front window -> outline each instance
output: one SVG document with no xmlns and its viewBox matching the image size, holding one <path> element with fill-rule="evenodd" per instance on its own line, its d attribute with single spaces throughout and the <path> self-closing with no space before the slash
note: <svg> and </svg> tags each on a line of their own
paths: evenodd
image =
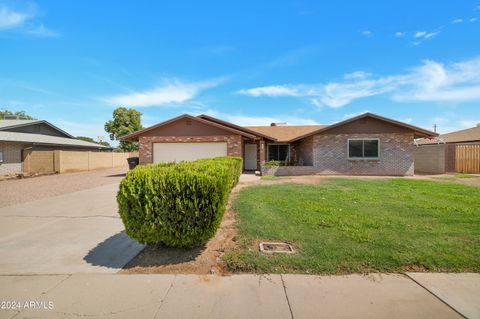
<svg viewBox="0 0 480 319">
<path fill-rule="evenodd" d="M 268 147 L 268 161 L 275 161 L 288 162 L 289 156 L 289 145 L 287 144 L 269 144 Z"/>
<path fill-rule="evenodd" d="M 379 155 L 379 139 L 348 139 L 348 159 L 378 159 Z"/>
</svg>

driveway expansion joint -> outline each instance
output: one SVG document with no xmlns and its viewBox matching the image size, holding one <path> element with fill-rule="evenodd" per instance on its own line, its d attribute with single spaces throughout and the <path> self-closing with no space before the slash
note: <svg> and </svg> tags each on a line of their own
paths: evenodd
<svg viewBox="0 0 480 319">
<path fill-rule="evenodd" d="M 292 309 L 288 296 L 284 279 L 282 274 L 280 274 L 280 276 L 282 283 L 283 288 L 287 303 L 289 308 L 290 314 L 292 319 L 294 319 L 294 315 Z"/>
<path fill-rule="evenodd" d="M 155 319 L 157 315 L 161 309 L 166 299 L 174 285 L 177 277 L 177 275 L 174 275 L 174 276 L 171 283 L 164 296 L 161 300 L 160 303 L 159 307 L 158 307 L 153 316 L 152 319 Z"/>
<path fill-rule="evenodd" d="M 406 276 L 419 286 L 425 290 L 438 300 L 447 306 L 455 312 L 462 317 L 466 319 L 470 319 L 467 317 L 441 298 L 431 290 L 426 287 L 426 286 L 422 284 L 407 273 L 404 273 Z"/>
</svg>

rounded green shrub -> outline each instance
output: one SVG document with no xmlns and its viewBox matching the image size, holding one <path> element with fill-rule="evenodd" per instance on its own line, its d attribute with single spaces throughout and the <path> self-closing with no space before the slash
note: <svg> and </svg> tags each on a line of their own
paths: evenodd
<svg viewBox="0 0 480 319">
<path fill-rule="evenodd" d="M 141 243 L 150 244 L 162 243 L 174 247 L 191 247 L 201 245 L 214 235 L 220 224 L 231 189 L 237 183 L 242 171 L 242 159 L 237 157 L 220 157 L 212 159 L 204 159 L 191 162 L 168 163 L 140 166 L 130 171 L 120 184 L 120 188 L 117 197 L 119 212 L 126 229 L 128 235 Z"/>
</svg>

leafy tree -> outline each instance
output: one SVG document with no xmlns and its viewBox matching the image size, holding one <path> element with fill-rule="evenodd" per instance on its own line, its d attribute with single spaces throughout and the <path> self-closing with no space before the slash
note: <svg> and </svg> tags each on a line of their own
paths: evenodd
<svg viewBox="0 0 480 319">
<path fill-rule="evenodd" d="M 112 147 L 111 144 L 105 141 L 98 141 L 97 143 L 104 146 L 112 148 L 110 147 Z"/>
<path fill-rule="evenodd" d="M 110 143 L 109 143 L 105 141 L 95 141 L 93 138 L 84 136 L 77 136 L 76 139 L 77 139 L 93 143 L 99 144 L 104 146 L 111 147 Z"/>
<path fill-rule="evenodd" d="M 19 111 L 13 112 L 5 109 L 1 109 L 0 112 L 0 119 L 4 119 L 6 117 L 11 116 L 15 116 L 21 119 L 34 120 L 33 116 L 27 115 L 25 111 Z"/>
<path fill-rule="evenodd" d="M 77 139 L 93 143 L 99 143 L 97 142 L 93 139 L 94 138 L 84 136 L 77 136 L 76 139 Z"/>
<path fill-rule="evenodd" d="M 119 107 L 113 111 L 113 120 L 110 120 L 105 123 L 105 131 L 108 132 L 111 140 L 119 140 L 121 137 L 139 130 L 143 128 L 141 124 L 141 113 L 132 108 Z M 121 150 L 129 152 L 138 150 L 138 142 L 120 141 L 119 146 Z"/>
</svg>

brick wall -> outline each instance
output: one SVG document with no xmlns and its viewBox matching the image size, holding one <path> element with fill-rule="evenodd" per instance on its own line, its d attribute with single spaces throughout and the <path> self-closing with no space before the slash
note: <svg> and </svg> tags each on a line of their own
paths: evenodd
<svg viewBox="0 0 480 319">
<path fill-rule="evenodd" d="M 456 144 L 446 144 L 445 155 L 445 171 L 448 172 L 455 172 L 456 156 Z"/>
<path fill-rule="evenodd" d="M 308 166 L 313 165 L 313 141 L 314 139 L 312 135 L 308 137 L 301 140 L 300 141 L 297 153 L 298 153 L 298 161 L 303 165 L 304 165 Z"/>
<path fill-rule="evenodd" d="M 22 172 L 22 163 L 21 152 L 23 145 L 16 143 L 0 143 L 0 151 L 3 152 L 3 163 L 0 163 L 0 175 L 4 175 L 9 174 L 18 173 Z"/>
<path fill-rule="evenodd" d="M 414 174 L 413 137 L 412 133 L 378 133 L 376 134 L 325 134 L 315 135 L 313 139 L 313 164 L 318 174 L 337 174 L 360 175 L 397 175 L 401 176 Z M 380 138 L 380 152 L 378 160 L 349 160 L 347 150 L 347 140 L 350 138 Z"/>
<path fill-rule="evenodd" d="M 315 167 L 311 166 L 277 166 L 279 167 L 274 167 L 266 169 L 263 171 L 263 175 L 284 176 L 293 176 L 310 175 L 314 175 L 317 173 L 317 169 Z"/>
<path fill-rule="evenodd" d="M 242 140 L 240 135 L 217 135 L 215 136 L 142 136 L 139 140 L 139 158 L 140 164 L 144 164 L 153 163 L 153 143 L 179 143 L 183 142 L 187 143 L 204 142 L 227 142 L 227 156 L 242 156 Z"/>
</svg>

